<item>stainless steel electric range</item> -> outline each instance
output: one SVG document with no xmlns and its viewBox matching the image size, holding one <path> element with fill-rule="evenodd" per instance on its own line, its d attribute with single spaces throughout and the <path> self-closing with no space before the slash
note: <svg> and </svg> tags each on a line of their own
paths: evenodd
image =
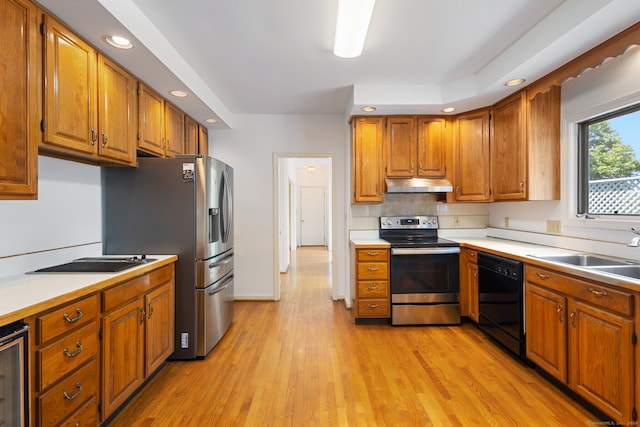
<svg viewBox="0 0 640 427">
<path fill-rule="evenodd" d="M 458 243 L 438 237 L 438 216 L 386 216 L 380 218 L 379 237 L 391 244 L 390 271 L 391 311 L 391 325 L 402 325 L 460 324 L 459 284 L 459 258 L 460 248 Z"/>
</svg>

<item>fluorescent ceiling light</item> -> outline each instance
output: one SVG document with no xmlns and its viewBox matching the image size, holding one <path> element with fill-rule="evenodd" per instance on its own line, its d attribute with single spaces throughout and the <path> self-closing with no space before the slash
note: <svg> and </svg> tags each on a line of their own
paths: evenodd
<svg viewBox="0 0 640 427">
<path fill-rule="evenodd" d="M 339 0 L 338 7 L 338 13 L 334 45 L 334 55 L 345 58 L 351 58 L 359 56 L 362 51 L 372 14 L 375 4 L 375 0 Z"/>
</svg>

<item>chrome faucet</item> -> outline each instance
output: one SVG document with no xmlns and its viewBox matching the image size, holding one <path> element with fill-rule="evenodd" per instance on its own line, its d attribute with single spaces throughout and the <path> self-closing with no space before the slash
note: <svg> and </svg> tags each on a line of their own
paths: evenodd
<svg viewBox="0 0 640 427">
<path fill-rule="evenodd" d="M 640 246 L 640 230 L 637 229 L 633 227 L 631 227 L 631 231 L 638 236 L 632 238 L 632 239 L 627 245 L 627 246 L 632 247 L 636 247 Z"/>
</svg>

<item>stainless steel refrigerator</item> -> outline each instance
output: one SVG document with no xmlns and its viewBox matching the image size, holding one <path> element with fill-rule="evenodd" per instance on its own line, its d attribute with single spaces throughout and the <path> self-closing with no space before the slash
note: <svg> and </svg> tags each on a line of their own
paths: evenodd
<svg viewBox="0 0 640 427">
<path fill-rule="evenodd" d="M 176 158 L 141 157 L 137 168 L 115 167 L 103 167 L 101 172 L 102 190 L 103 254 L 177 254 L 175 303 L 175 350 L 171 359 L 187 359 L 204 358 L 222 337 L 231 324 L 233 315 L 233 169 L 228 165 L 210 157 L 198 155 L 183 155 Z"/>
</svg>

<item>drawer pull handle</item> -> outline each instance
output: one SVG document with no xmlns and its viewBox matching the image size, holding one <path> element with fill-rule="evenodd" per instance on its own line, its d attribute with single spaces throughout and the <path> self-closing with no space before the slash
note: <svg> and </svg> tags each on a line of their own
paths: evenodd
<svg viewBox="0 0 640 427">
<path fill-rule="evenodd" d="M 77 316 L 72 318 L 71 319 L 68 313 L 65 313 L 64 312 L 63 317 L 67 323 L 74 323 L 81 319 L 83 317 L 83 313 L 81 309 L 80 308 L 76 308 L 76 312 Z"/>
<path fill-rule="evenodd" d="M 600 297 L 601 296 L 606 296 L 609 294 L 605 291 L 601 291 L 596 289 L 591 288 L 587 289 L 593 294 Z"/>
<path fill-rule="evenodd" d="M 377 304 L 368 304 L 368 308 L 373 309 L 377 308 L 380 306 Z"/>
<path fill-rule="evenodd" d="M 82 393 L 83 389 L 79 381 L 75 385 L 75 386 L 78 390 L 72 395 L 69 395 L 69 394 L 66 390 L 63 394 L 65 399 L 68 400 L 73 400 L 79 396 Z"/>
<path fill-rule="evenodd" d="M 374 272 L 379 270 L 379 268 L 375 267 L 370 267 L 366 269 L 370 272 Z"/>
<path fill-rule="evenodd" d="M 536 276 L 543 280 L 551 279 L 549 278 L 551 277 L 547 274 L 544 274 L 537 272 L 536 271 Z"/>
<path fill-rule="evenodd" d="M 83 349 L 80 341 L 79 340 L 76 344 L 77 350 L 71 354 L 67 348 L 64 348 L 63 353 L 66 356 L 71 358 L 75 357 L 82 352 Z"/>
<path fill-rule="evenodd" d="M 470 252 L 468 253 L 469 257 L 475 257 L 476 255 L 476 253 L 474 252 Z"/>
<path fill-rule="evenodd" d="M 379 254 L 379 252 L 367 252 L 367 255 L 370 256 L 378 256 Z"/>
<path fill-rule="evenodd" d="M 379 286 L 377 285 L 369 285 L 368 288 L 370 290 L 378 290 Z"/>
</svg>

